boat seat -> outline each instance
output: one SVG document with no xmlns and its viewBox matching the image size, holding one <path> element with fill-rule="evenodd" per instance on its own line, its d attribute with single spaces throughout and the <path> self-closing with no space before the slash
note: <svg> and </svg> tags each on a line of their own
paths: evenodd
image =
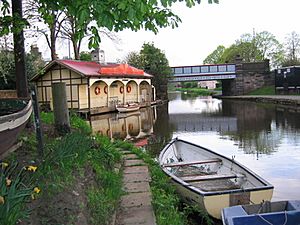
<svg viewBox="0 0 300 225">
<path fill-rule="evenodd" d="M 176 162 L 167 164 L 163 164 L 163 167 L 176 167 L 185 166 L 201 164 L 214 163 L 221 163 L 222 161 L 221 159 L 217 158 L 214 158 L 210 159 L 198 161 L 184 162 Z"/>
<path fill-rule="evenodd" d="M 203 181 L 211 180 L 228 179 L 239 178 L 244 177 L 243 175 L 239 174 L 223 174 L 219 175 L 218 174 L 214 175 L 209 175 L 191 176 L 183 176 L 179 178 L 186 182 L 190 182 Z"/>
</svg>

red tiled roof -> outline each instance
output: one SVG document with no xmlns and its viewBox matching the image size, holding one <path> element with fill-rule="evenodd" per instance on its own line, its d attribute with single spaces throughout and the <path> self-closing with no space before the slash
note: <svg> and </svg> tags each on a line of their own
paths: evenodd
<svg viewBox="0 0 300 225">
<path fill-rule="evenodd" d="M 68 68 L 73 71 L 78 73 L 83 76 L 100 77 L 107 77 L 111 76 L 124 77 L 145 77 L 150 78 L 153 76 L 146 73 L 142 70 L 138 69 L 127 64 L 100 64 L 96 62 L 87 61 L 67 60 L 56 60 L 51 62 L 43 69 L 46 71 L 50 69 L 53 65 L 58 64 Z M 39 74 L 35 76 L 30 80 L 36 80 L 40 77 L 44 75 L 43 74 Z"/>
<path fill-rule="evenodd" d="M 59 62 L 63 65 L 67 66 L 68 68 L 72 69 L 77 72 L 81 73 L 82 75 L 89 76 L 99 76 L 99 74 L 98 72 L 101 67 L 100 64 L 99 64 L 95 62 L 82 61 L 68 60 L 57 60 L 57 62 Z"/>
<path fill-rule="evenodd" d="M 112 65 L 106 66 L 101 66 L 100 70 L 99 71 L 100 74 L 115 75 L 144 75 L 144 71 L 140 69 L 138 69 L 127 64 L 116 64 Z"/>
</svg>

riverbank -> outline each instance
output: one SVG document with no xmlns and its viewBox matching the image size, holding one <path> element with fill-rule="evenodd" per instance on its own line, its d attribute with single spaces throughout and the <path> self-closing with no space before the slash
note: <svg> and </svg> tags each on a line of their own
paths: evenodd
<svg viewBox="0 0 300 225">
<path fill-rule="evenodd" d="M 246 95 L 242 96 L 213 96 L 214 98 L 223 99 L 242 100 L 258 102 L 265 103 L 269 103 L 281 105 L 281 106 L 286 107 L 292 108 L 296 110 L 298 112 L 300 112 L 300 95 Z"/>
</svg>

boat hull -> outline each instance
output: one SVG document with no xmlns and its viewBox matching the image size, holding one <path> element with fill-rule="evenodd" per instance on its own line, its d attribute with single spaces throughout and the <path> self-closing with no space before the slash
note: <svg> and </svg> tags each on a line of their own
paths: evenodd
<svg viewBox="0 0 300 225">
<path fill-rule="evenodd" d="M 244 224 L 259 225 L 263 223 L 266 224 L 280 225 L 284 224 L 289 225 L 300 224 L 300 200 L 294 200 L 292 201 L 264 202 L 259 204 L 245 205 L 241 205 L 225 208 L 222 211 L 222 219 L 223 225 L 237 225 Z"/>
<path fill-rule="evenodd" d="M 136 104 L 132 105 L 117 105 L 116 108 L 118 112 L 122 113 L 131 112 L 139 110 L 140 106 Z"/>
<path fill-rule="evenodd" d="M 31 100 L 29 100 L 25 107 L 19 111 L 11 114 L 5 115 L 0 117 L 0 147 L 1 145 L 0 152 L 0 156 L 9 151 L 16 141 L 20 133 L 25 127 L 31 115 L 32 111 L 32 105 Z"/>
<path fill-rule="evenodd" d="M 170 142 L 163 150 L 160 155 L 159 160 L 162 169 L 171 179 L 177 191 L 185 202 L 192 204 L 197 205 L 204 210 L 211 216 L 217 219 L 221 219 L 221 212 L 223 208 L 235 205 L 255 203 L 259 203 L 263 201 L 270 201 L 273 193 L 273 186 L 248 169 L 233 160 L 204 148 L 185 141 L 176 139 Z M 210 169 L 218 171 L 214 175 L 188 176 L 181 176 L 176 175 L 181 167 L 179 166 L 187 166 L 194 165 L 197 164 L 201 164 L 201 168 L 207 168 L 210 164 Z M 240 179 L 245 179 L 244 184 L 246 185 L 233 188 L 227 187 L 223 187 L 225 178 L 227 182 L 240 182 Z M 206 155 L 204 162 L 193 162 L 185 163 L 185 159 L 189 158 L 189 161 L 197 159 L 199 153 L 196 151 L 203 151 L 203 155 Z M 243 174 L 243 178 L 224 177 L 223 171 L 230 172 L 237 171 L 238 173 Z M 183 151 L 178 150 L 182 147 Z M 216 179 L 211 177 L 217 177 Z"/>
</svg>

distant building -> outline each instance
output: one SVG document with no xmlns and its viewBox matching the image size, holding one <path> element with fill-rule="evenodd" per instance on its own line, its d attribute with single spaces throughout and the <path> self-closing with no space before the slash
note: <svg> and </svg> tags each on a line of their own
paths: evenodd
<svg viewBox="0 0 300 225">
<path fill-rule="evenodd" d="M 202 88 L 211 89 L 215 89 L 216 87 L 217 81 L 202 81 L 198 82 L 198 87 Z"/>
</svg>

